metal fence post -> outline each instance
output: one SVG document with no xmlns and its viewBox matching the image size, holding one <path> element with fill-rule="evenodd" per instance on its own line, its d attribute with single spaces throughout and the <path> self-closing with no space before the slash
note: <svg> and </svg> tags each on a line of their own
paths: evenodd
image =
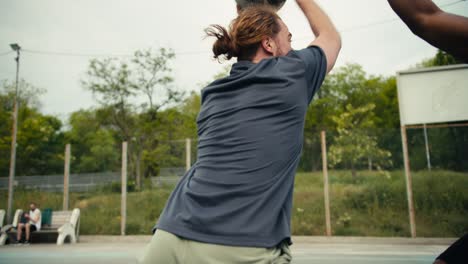
<svg viewBox="0 0 468 264">
<path fill-rule="evenodd" d="M 122 145 L 122 162 L 121 181 L 122 179 L 121 186 L 121 235 L 123 236 L 125 235 L 126 227 L 126 217 L 127 187 L 127 142 L 123 142 Z"/>
<path fill-rule="evenodd" d="M 410 165 L 408 152 L 407 139 L 406 126 L 402 125 L 401 128 L 402 143 L 404 160 L 405 174 L 407 194 L 408 207 L 409 213 L 410 229 L 411 233 L 411 237 L 415 238 L 416 236 L 416 231 L 415 214 L 413 198 L 412 185 L 412 179 L 410 171 Z"/>
<path fill-rule="evenodd" d="M 65 153 L 65 157 L 64 174 L 63 193 L 63 210 L 67 212 L 69 205 L 69 187 L 70 167 L 70 163 L 71 145 L 69 144 L 66 145 Z"/>
<path fill-rule="evenodd" d="M 327 237 L 332 235 L 331 226 L 330 211 L 329 190 L 329 186 L 327 157 L 326 140 L 326 132 L 322 130 L 321 135 L 322 157 L 323 170 L 324 180 L 324 198 L 325 206 L 326 228 L 326 233 Z"/>
<path fill-rule="evenodd" d="M 428 125 L 424 124 L 424 129 L 423 127 L 425 143 L 426 155 L 428 170 L 431 171 L 431 160 L 429 146 L 427 131 L 427 126 Z"/>
</svg>

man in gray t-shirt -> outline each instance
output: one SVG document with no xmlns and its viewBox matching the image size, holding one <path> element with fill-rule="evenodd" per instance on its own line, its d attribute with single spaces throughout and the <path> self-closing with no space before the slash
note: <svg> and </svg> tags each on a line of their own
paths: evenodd
<svg viewBox="0 0 468 264">
<path fill-rule="evenodd" d="M 326 74 L 333 66 L 341 46 L 340 37 L 328 18 L 313 0 L 297 0 L 298 5 L 304 12 L 317 38 L 310 46 L 301 50 L 291 50 L 291 33 L 275 12 L 264 8 L 247 8 L 231 24 L 230 33 L 219 25 L 207 30 L 207 34 L 217 38 L 213 48 L 215 56 L 238 57 L 238 62 L 233 65 L 229 76 L 215 81 L 202 90 L 202 107 L 197 119 L 198 131 L 198 144 L 197 161 L 180 181 L 171 195 L 155 227 L 156 232 L 141 263 L 243 263 L 275 263 L 268 260 L 282 257 L 281 263 L 288 263 L 291 258 L 282 256 L 290 243 L 291 231 L 290 225 L 294 179 L 302 148 L 304 123 L 308 106 L 322 83 Z M 266 258 L 244 248 L 266 248 L 271 254 Z M 257 255 L 258 261 L 252 261 L 248 254 Z M 217 258 L 220 251 L 223 257 Z M 190 253 L 177 254 L 182 251 Z M 242 247 L 242 253 L 237 252 Z"/>
<path fill-rule="evenodd" d="M 256 64 L 249 61 L 240 61 L 233 65 L 230 75 L 211 84 L 202 90 L 202 106 L 197 120 L 198 130 L 198 154 L 197 161 L 181 180 L 172 194 L 156 227 L 187 238 L 205 242 L 239 246 L 272 247 L 290 236 L 290 222 L 294 177 L 302 148 L 305 114 L 314 94 L 322 83 L 326 73 L 326 60 L 323 51 L 317 45 L 298 51 L 291 51 L 285 56 L 265 59 Z"/>
</svg>

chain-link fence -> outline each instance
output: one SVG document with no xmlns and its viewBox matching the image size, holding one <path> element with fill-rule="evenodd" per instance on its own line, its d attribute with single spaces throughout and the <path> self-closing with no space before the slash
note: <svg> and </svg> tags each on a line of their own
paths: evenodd
<svg viewBox="0 0 468 264">
<path fill-rule="evenodd" d="M 402 149 L 401 129 L 356 129 L 349 131 L 326 131 L 326 141 L 329 173 L 330 221 L 333 235 L 374 236 L 410 236 L 410 227 L 407 194 Z M 451 127 L 449 128 L 428 128 L 424 134 L 424 129 L 408 129 L 408 144 L 414 206 L 416 219 L 415 223 L 417 236 L 428 237 L 459 236 L 468 231 L 468 170 L 467 166 L 468 156 L 468 127 Z M 325 217 L 322 164 L 320 145 L 320 134 L 318 130 L 313 137 L 305 138 L 303 154 L 296 179 L 293 222 L 293 233 L 307 235 L 326 235 L 326 217 Z"/>
<path fill-rule="evenodd" d="M 94 163 L 90 166 L 91 160 L 86 156 L 76 154 L 80 152 L 80 146 L 71 146 L 71 155 L 69 161 L 70 172 L 67 185 L 65 175 L 66 159 L 65 148 L 55 156 L 57 160 L 50 160 L 50 162 L 62 164 L 61 169 L 53 175 L 47 175 L 15 176 L 14 181 L 13 203 L 11 218 L 4 221 L 10 224 L 16 209 L 28 210 L 29 204 L 34 201 L 41 210 L 50 208 L 54 211 L 69 210 L 79 208 L 81 212 L 81 234 L 121 234 L 122 214 L 122 146 L 114 143 L 109 147 L 114 152 L 111 158 L 108 151 L 96 151 L 93 156 Z M 172 189 L 185 172 L 196 160 L 196 140 L 185 139 L 163 142 L 159 142 L 161 147 L 155 152 L 136 153 L 140 150 L 134 145 L 128 144 L 127 157 L 127 180 L 126 215 L 125 234 L 148 234 L 155 223 Z M 0 177 L 0 209 L 7 209 L 9 177 Z M 84 165 L 92 170 L 83 171 Z M 66 189 L 69 193 L 67 200 Z"/>
<path fill-rule="evenodd" d="M 349 131 L 326 131 L 326 140 L 331 233 L 335 235 L 366 236 L 410 236 L 410 231 L 406 185 L 403 162 L 401 133 L 399 129 L 358 129 Z M 468 230 L 468 140 L 468 127 L 452 128 L 428 128 L 425 134 L 423 129 L 408 129 L 408 145 L 413 184 L 417 236 L 432 237 L 460 236 Z M 125 234 L 149 234 L 175 185 L 189 167 L 196 162 L 196 139 L 160 142 L 158 149 L 139 153 L 131 141 L 128 148 Z M 111 146 L 114 156 L 110 158 L 107 151 L 97 152 L 93 159 L 98 165 L 94 171 L 76 173 L 83 162 L 89 162 L 73 153 L 79 151 L 79 146 L 71 146 L 69 189 L 69 210 L 78 207 L 81 211 L 81 234 L 120 234 L 122 221 L 122 189 L 121 185 L 122 147 L 119 143 Z M 296 235 L 326 235 L 326 223 L 324 193 L 324 182 L 320 130 L 312 133 L 307 133 L 295 183 L 294 203 L 292 221 L 292 232 Z M 14 209 L 27 209 L 29 202 L 34 201 L 43 209 L 62 210 L 64 205 L 64 180 L 63 171 L 51 176 L 19 176 L 15 177 Z M 8 178 L 3 176 L 0 180 L 0 209 L 7 208 Z M 65 164 L 64 149 L 51 162 Z"/>
</svg>

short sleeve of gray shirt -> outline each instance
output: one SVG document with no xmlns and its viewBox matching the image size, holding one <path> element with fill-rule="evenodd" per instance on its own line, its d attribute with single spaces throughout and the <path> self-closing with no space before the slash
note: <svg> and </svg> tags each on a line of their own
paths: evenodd
<svg viewBox="0 0 468 264">
<path fill-rule="evenodd" d="M 305 63 L 306 75 L 306 79 L 309 86 L 307 86 L 309 103 L 312 101 L 313 97 L 320 87 L 326 75 L 327 63 L 325 55 L 323 51 L 320 47 L 316 46 L 310 46 L 304 49 L 291 51 L 287 56 L 296 56 Z"/>
</svg>

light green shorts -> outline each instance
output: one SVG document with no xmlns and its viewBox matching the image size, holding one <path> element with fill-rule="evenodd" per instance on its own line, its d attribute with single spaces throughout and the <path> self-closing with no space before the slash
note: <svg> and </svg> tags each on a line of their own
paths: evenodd
<svg viewBox="0 0 468 264">
<path fill-rule="evenodd" d="M 166 231 L 158 229 L 152 238 L 151 242 L 147 245 L 143 254 L 138 263 L 143 264 L 218 264 L 222 263 L 255 264 L 287 264 L 291 262 L 292 257 L 288 244 L 283 242 L 279 247 L 271 248 L 237 247 L 205 243 L 184 239 Z"/>
</svg>

